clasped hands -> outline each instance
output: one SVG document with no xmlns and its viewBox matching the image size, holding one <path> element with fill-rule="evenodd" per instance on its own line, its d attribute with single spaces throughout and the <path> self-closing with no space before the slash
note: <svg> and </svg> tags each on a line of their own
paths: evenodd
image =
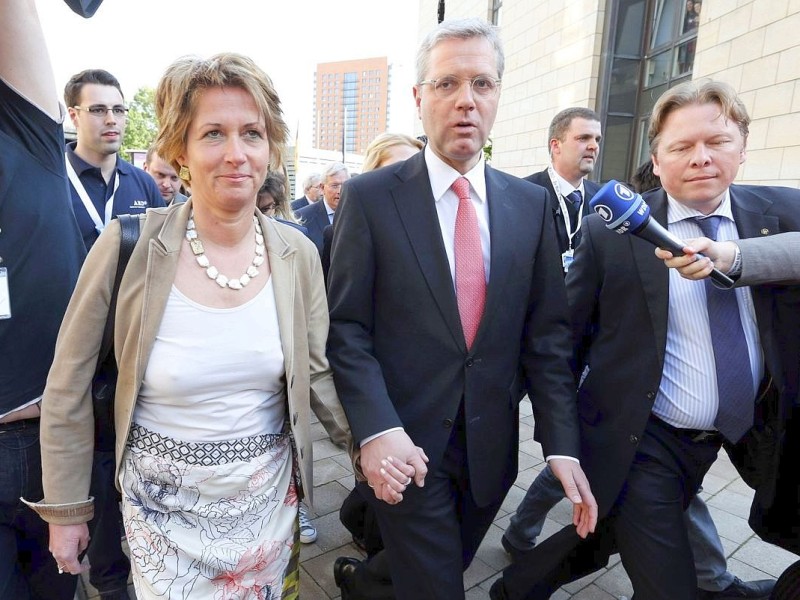
<svg viewBox="0 0 800 600">
<path fill-rule="evenodd" d="M 415 446 L 409 436 L 403 431 L 398 430 L 386 433 L 361 446 L 360 465 L 368 484 L 378 499 L 391 504 L 401 503 L 406 488 L 413 483 L 419 487 L 423 487 L 427 469 L 428 458 L 421 447 Z"/>
</svg>

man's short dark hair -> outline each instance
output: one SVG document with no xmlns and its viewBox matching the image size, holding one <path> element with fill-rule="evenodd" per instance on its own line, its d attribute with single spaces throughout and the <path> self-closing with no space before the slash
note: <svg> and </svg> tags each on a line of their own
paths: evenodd
<svg viewBox="0 0 800 600">
<path fill-rule="evenodd" d="M 106 71 L 101 69 L 88 69 L 72 76 L 65 86 L 64 95 L 65 103 L 67 107 L 79 106 L 82 88 L 86 84 L 94 84 L 112 86 L 116 88 L 124 100 L 124 96 L 119 82 L 113 75 Z"/>
</svg>

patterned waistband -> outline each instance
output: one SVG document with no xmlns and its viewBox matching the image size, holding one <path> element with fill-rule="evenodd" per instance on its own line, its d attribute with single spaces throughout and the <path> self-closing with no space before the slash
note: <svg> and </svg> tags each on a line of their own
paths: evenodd
<svg viewBox="0 0 800 600">
<path fill-rule="evenodd" d="M 133 423 L 127 442 L 129 448 L 138 450 L 194 465 L 209 466 L 238 462 L 246 462 L 275 449 L 290 437 L 288 433 L 267 434 L 217 442 L 189 442 L 175 439 L 149 430 Z"/>
</svg>

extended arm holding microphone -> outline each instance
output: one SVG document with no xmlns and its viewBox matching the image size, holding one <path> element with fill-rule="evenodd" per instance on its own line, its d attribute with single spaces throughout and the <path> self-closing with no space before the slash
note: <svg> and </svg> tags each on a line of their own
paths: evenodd
<svg viewBox="0 0 800 600">
<path fill-rule="evenodd" d="M 607 228 L 615 231 L 620 234 L 630 233 L 670 252 L 675 256 L 682 256 L 687 245 L 650 217 L 650 208 L 640 195 L 632 191 L 615 180 L 611 180 L 604 185 L 590 201 L 591 208 L 597 212 L 604 221 Z M 733 287 L 734 281 L 715 267 L 709 275 L 716 284 L 727 289 Z M 704 256 L 698 252 L 697 256 Z"/>
</svg>

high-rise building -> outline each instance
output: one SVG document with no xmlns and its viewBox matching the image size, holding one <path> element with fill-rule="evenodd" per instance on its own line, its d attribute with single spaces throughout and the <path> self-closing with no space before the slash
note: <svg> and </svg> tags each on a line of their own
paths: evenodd
<svg viewBox="0 0 800 600">
<path fill-rule="evenodd" d="M 386 131 L 389 106 L 389 81 L 390 73 L 387 57 L 380 57 L 318 64 L 315 77 L 314 146 L 319 149 L 363 154 L 370 141 L 378 134 Z"/>
</svg>

